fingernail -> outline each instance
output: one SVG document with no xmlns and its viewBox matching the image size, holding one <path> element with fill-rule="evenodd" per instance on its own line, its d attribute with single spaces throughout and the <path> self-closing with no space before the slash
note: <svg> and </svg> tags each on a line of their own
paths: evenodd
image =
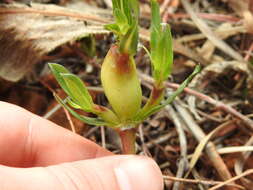
<svg viewBox="0 0 253 190">
<path fill-rule="evenodd" d="M 155 162 L 152 159 L 144 157 L 137 156 L 133 156 L 133 157 L 124 161 L 122 161 L 118 167 L 114 169 L 115 174 L 120 190 L 138 190 L 142 189 L 149 190 L 162 190 L 163 188 L 163 180 L 161 172 L 159 168 Z"/>
</svg>

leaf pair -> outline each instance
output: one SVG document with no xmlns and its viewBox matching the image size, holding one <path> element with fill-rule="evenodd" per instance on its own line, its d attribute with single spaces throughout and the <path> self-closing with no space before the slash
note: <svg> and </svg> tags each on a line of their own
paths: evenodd
<svg viewBox="0 0 253 190">
<path fill-rule="evenodd" d="M 54 64 L 50 63 L 49 66 L 53 73 L 56 79 L 60 85 L 67 94 L 69 96 L 67 99 L 67 103 L 72 107 L 76 109 L 81 109 L 87 112 L 90 112 L 95 114 L 102 118 L 103 119 L 97 118 L 92 118 L 80 115 L 73 110 L 62 100 L 55 94 L 54 95 L 60 104 L 64 107 L 73 115 L 77 118 L 89 124 L 94 125 L 103 125 L 111 127 L 117 127 L 118 123 L 118 119 L 116 115 L 109 109 L 105 107 L 94 104 L 94 103 L 86 87 L 80 78 L 75 75 L 70 73 L 66 68 L 58 64 Z"/>
<path fill-rule="evenodd" d="M 122 30 L 120 30 L 124 36 L 127 32 L 127 29 L 132 26 L 132 24 L 136 22 L 136 19 L 138 19 L 139 13 L 139 8 L 138 1 L 136 0 L 112 0 L 113 4 L 113 14 L 115 18 L 116 23 L 115 24 Z"/>
<path fill-rule="evenodd" d="M 127 53 L 131 55 L 135 54 L 137 50 L 138 36 L 138 27 L 139 9 L 139 5 L 137 0 L 113 0 L 113 14 L 115 18 L 115 23 L 106 25 L 105 28 L 111 31 L 115 34 L 117 35 L 119 41 L 120 51 L 123 53 Z"/>
<path fill-rule="evenodd" d="M 159 9 L 159 5 L 156 0 L 151 0 L 152 17 L 151 24 L 151 39 L 150 43 L 151 49 L 151 65 L 152 63 L 153 76 L 157 84 L 159 84 L 166 80 L 171 72 L 172 69 L 173 59 L 172 38 L 169 25 L 165 24 L 163 25 L 161 21 L 160 13 Z"/>
<path fill-rule="evenodd" d="M 57 80 L 60 85 L 67 94 L 71 99 L 68 100 L 68 103 L 73 107 L 79 109 L 81 109 L 87 112 L 93 112 L 94 110 L 93 111 L 94 104 L 92 98 L 89 93 L 83 82 L 82 82 L 80 78 L 75 75 L 70 73 L 66 68 L 58 64 L 54 64 L 50 63 L 49 66 Z"/>
</svg>

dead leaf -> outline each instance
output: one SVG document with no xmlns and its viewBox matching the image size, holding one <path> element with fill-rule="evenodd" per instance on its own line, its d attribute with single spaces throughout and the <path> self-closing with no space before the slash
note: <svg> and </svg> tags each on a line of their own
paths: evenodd
<svg viewBox="0 0 253 190">
<path fill-rule="evenodd" d="M 225 42 L 223 41 L 218 37 L 215 34 L 212 30 L 204 20 L 198 17 L 191 4 L 186 0 L 181 0 L 181 2 L 184 8 L 198 28 L 214 45 L 232 58 L 239 61 L 244 61 L 242 56 L 236 51 L 232 48 Z"/>
<path fill-rule="evenodd" d="M 235 0 L 228 0 L 229 5 L 236 13 L 244 18 L 244 22 L 245 28 L 246 28 L 248 32 L 253 33 L 253 1 L 251 0 L 239 0 L 241 1 Z"/>
<path fill-rule="evenodd" d="M 226 127 L 229 122 L 225 123 L 223 123 L 223 124 L 216 128 L 203 138 L 199 143 L 197 147 L 196 147 L 191 159 L 190 163 L 189 164 L 189 169 L 186 175 L 187 176 L 189 175 L 192 170 L 199 159 L 204 149 L 207 144 L 216 133 L 222 129 Z"/>
<path fill-rule="evenodd" d="M 36 63 L 41 60 L 42 56 L 50 52 L 59 46 L 68 42 L 72 42 L 89 34 L 108 34 L 109 32 L 104 29 L 103 25 L 112 22 L 112 14 L 107 10 L 89 6 L 86 3 L 78 3 L 67 5 L 67 8 L 54 5 L 47 5 L 32 3 L 31 6 L 20 4 L 12 4 L 8 5 L 4 4 L 0 5 L 0 73 L 0 77 L 10 81 L 17 81 L 23 77 L 25 73 L 32 69 L 32 66 Z M 174 51 L 201 63 L 205 64 L 206 62 L 201 56 L 191 49 L 174 40 Z M 140 37 L 142 40 L 149 41 L 149 31 L 141 28 L 140 33 Z"/>
<path fill-rule="evenodd" d="M 12 4 L 10 5 L 0 5 L 0 50 L 1 54 L 0 59 L 0 76 L 7 80 L 16 81 L 22 78 L 25 73 L 31 69 L 32 65 L 40 60 L 42 56 L 53 50 L 57 47 L 68 42 L 70 42 L 90 34 L 110 33 L 104 29 L 102 23 L 107 23 L 108 21 L 98 15 L 91 14 L 88 12 L 82 13 L 69 9 L 53 5 L 32 4 L 32 8 L 25 5 L 17 4 Z"/>
</svg>

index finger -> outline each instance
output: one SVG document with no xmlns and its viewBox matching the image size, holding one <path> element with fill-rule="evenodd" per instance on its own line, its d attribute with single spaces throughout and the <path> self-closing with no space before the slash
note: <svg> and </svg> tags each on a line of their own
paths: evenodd
<svg viewBox="0 0 253 190">
<path fill-rule="evenodd" d="M 111 155 L 113 154 L 94 143 L 57 125 L 34 114 L 20 107 L 4 102 L 0 102 L 0 164 L 17 167 L 21 167 L 44 166 L 66 162 Z"/>
</svg>

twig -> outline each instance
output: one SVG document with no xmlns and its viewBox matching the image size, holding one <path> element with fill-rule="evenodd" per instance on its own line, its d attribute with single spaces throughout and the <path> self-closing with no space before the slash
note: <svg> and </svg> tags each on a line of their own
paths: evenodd
<svg viewBox="0 0 253 190">
<path fill-rule="evenodd" d="M 192 133 L 199 142 L 205 137 L 205 134 L 199 126 L 197 125 L 192 117 L 184 107 L 182 107 L 180 102 L 178 101 L 177 100 L 175 106 L 177 110 L 181 116 L 182 118 L 186 123 L 188 127 Z M 231 175 L 230 174 L 226 174 L 221 176 L 224 176 L 222 177 L 227 176 L 231 177 Z M 218 170 L 219 170 L 219 168 L 215 168 Z M 221 170 L 220 172 L 223 174 L 223 173 Z M 213 143 L 209 143 L 207 144 L 211 144 Z M 207 147 L 206 147 L 207 149 L 209 148 Z"/>
<path fill-rule="evenodd" d="M 250 46 L 249 50 L 247 51 L 245 56 L 244 59 L 245 61 L 249 61 L 249 60 L 251 56 L 251 54 L 253 50 L 253 42 Z"/>
<path fill-rule="evenodd" d="M 99 126 L 95 126 L 91 128 L 90 129 L 86 134 L 85 132 L 84 137 L 87 138 L 91 136 L 94 132 L 100 128 Z"/>
<path fill-rule="evenodd" d="M 225 182 L 219 181 L 211 181 L 203 180 L 189 179 L 179 178 L 171 176 L 163 176 L 163 179 L 166 180 L 176 181 L 186 183 L 198 184 L 209 185 L 217 185 Z M 242 186 L 234 184 L 225 184 L 227 185 L 236 187 L 241 189 L 245 189 Z"/>
<path fill-rule="evenodd" d="M 252 152 L 253 150 L 253 146 L 249 146 L 243 145 L 245 146 L 234 146 L 221 148 L 217 149 L 218 153 L 222 154 L 226 154 L 240 152 L 248 152 L 248 151 Z"/>
<path fill-rule="evenodd" d="M 198 17 L 192 8 L 188 0 L 181 0 L 182 4 L 186 11 L 191 17 L 191 18 L 193 21 L 198 27 L 201 32 L 217 47 L 225 53 L 236 60 L 244 62 L 243 58 L 239 53 L 234 50 L 228 45 L 223 41 L 218 38 L 211 30 L 207 24 L 201 19 Z"/>
<path fill-rule="evenodd" d="M 185 169 L 186 169 L 188 163 L 187 156 L 187 142 L 184 130 L 183 131 L 182 123 L 179 118 L 177 114 L 173 108 L 171 107 L 173 106 L 168 105 L 167 107 L 166 105 L 166 110 L 169 115 L 169 116 L 173 121 L 175 125 L 177 132 L 179 136 L 180 148 L 180 154 L 181 158 L 178 164 L 178 168 L 177 172 L 176 177 L 179 178 L 183 177 Z M 178 190 L 180 185 L 179 181 L 173 184 L 173 190 Z"/>
<path fill-rule="evenodd" d="M 56 112 L 62 107 L 60 104 L 58 104 L 55 106 L 44 115 L 43 118 L 48 119 Z"/>
<path fill-rule="evenodd" d="M 105 133 L 105 127 L 103 126 L 100 127 L 101 137 L 102 147 L 105 148 L 106 148 L 106 144 Z"/>
<path fill-rule="evenodd" d="M 215 190 L 234 181 L 239 179 L 243 177 L 248 175 L 253 174 L 253 169 L 250 169 L 246 171 L 240 175 L 234 177 L 215 186 L 211 188 L 207 189 L 210 190 Z"/>
<path fill-rule="evenodd" d="M 245 33 L 246 31 L 244 26 L 236 26 L 234 27 L 225 28 L 218 30 L 217 31 L 216 29 L 215 34 L 219 36 L 223 36 L 225 33 L 227 38 L 228 37 L 235 34 L 240 33 Z M 205 39 L 207 37 L 204 34 L 200 33 L 198 34 L 192 34 L 183 36 L 177 39 L 176 41 L 181 43 L 186 42 L 197 40 Z"/>
<path fill-rule="evenodd" d="M 164 142 L 169 140 L 169 139 L 174 137 L 178 135 L 177 134 L 176 131 L 173 131 L 164 135 L 159 136 L 159 138 L 150 141 L 146 144 L 148 148 L 152 148 L 154 145 L 163 143 Z"/>
<path fill-rule="evenodd" d="M 165 11 L 168 7 L 169 3 L 170 5 L 171 0 L 164 0 L 163 3 L 160 8 L 160 14 L 163 15 Z"/>
<path fill-rule="evenodd" d="M 139 136 L 141 141 L 141 145 L 143 150 L 144 155 L 147 156 L 151 157 L 152 156 L 149 151 L 144 139 L 143 126 L 144 125 L 140 124 L 138 130 L 139 128 Z"/>
<path fill-rule="evenodd" d="M 206 147 L 206 152 L 210 160 L 213 164 L 213 165 L 219 174 L 220 178 L 224 180 L 230 179 L 232 177 L 224 162 L 220 156 L 217 152 L 215 146 L 212 142 L 209 142 Z M 205 133 L 202 130 L 196 123 L 192 117 L 186 109 L 182 107 L 180 102 L 178 100 L 175 106 L 178 112 L 181 116 L 192 133 L 199 142 L 205 137 Z"/>
<path fill-rule="evenodd" d="M 248 158 L 252 152 L 244 152 L 243 154 L 242 152 L 242 157 L 240 157 L 240 158 L 236 160 L 234 167 L 235 172 L 237 175 L 241 175 L 242 173 L 245 162 Z M 253 136 L 251 136 L 251 137 L 245 144 L 245 146 L 249 146 L 253 145 Z M 252 184 L 252 182 L 244 178 L 241 178 L 242 183 Z"/>
<path fill-rule="evenodd" d="M 198 17 L 205 19 L 217 21 L 222 22 L 237 23 L 241 20 L 240 18 L 229 15 L 220 14 L 212 13 L 196 13 Z M 189 18 L 190 16 L 189 14 L 179 13 L 175 14 L 170 14 L 167 16 L 172 17 L 170 18 L 177 20 L 175 19 L 180 19 Z"/>
<path fill-rule="evenodd" d="M 75 127 L 69 113 L 65 108 L 63 108 L 64 112 L 65 112 L 66 116 L 71 128 L 72 132 L 76 133 Z"/>
</svg>

